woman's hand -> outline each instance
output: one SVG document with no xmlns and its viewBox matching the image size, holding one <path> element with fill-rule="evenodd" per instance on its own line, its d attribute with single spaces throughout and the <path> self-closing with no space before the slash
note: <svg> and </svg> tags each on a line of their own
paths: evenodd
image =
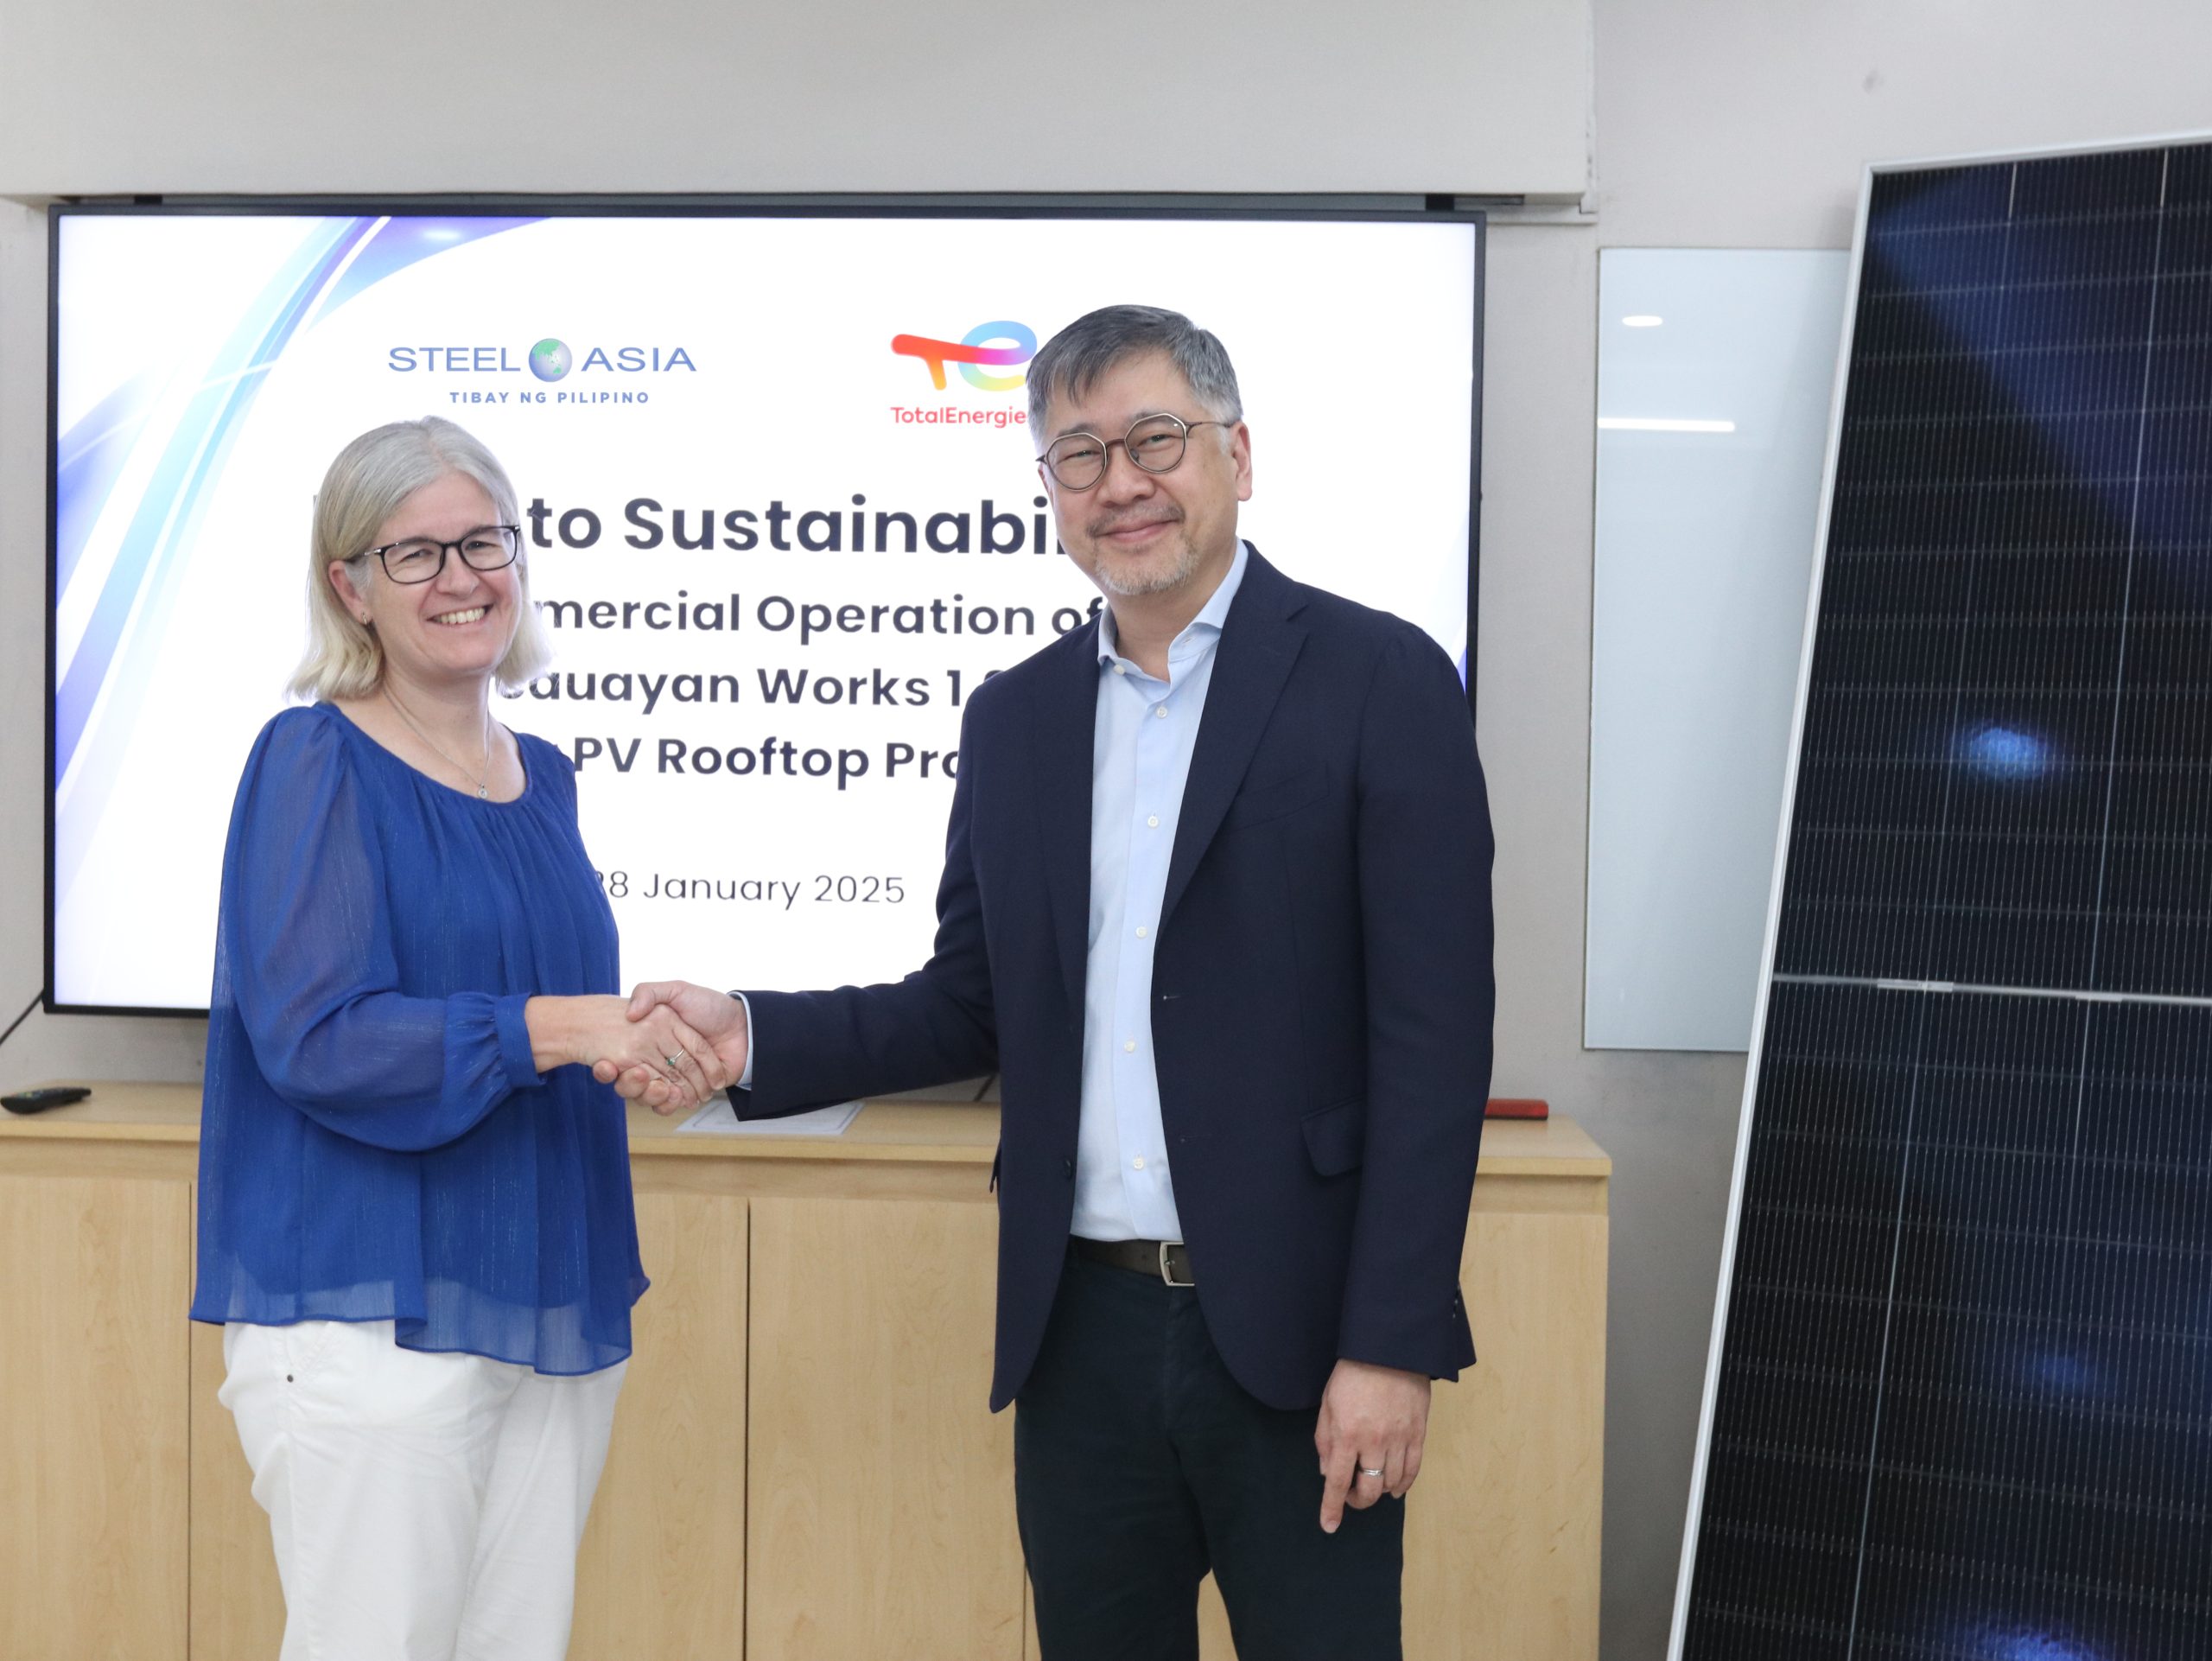
<svg viewBox="0 0 2212 1661">
<path fill-rule="evenodd" d="M 593 1068 L 596 1076 L 645 1072 L 661 1081 L 669 1111 L 698 1106 L 730 1082 L 730 1073 L 713 1046 L 668 1005 L 658 1006 L 639 1021 L 630 1019 L 628 1001 L 615 996 L 531 998 L 524 1007 L 536 1063 L 541 1071 L 559 1065 L 580 1065 Z"/>
</svg>

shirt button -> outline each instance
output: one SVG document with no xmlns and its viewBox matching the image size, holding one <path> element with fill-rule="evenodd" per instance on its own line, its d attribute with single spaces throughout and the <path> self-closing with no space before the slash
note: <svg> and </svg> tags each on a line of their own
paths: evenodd
<svg viewBox="0 0 2212 1661">
<path fill-rule="evenodd" d="M 1113 671 L 1117 675 L 1127 675 L 1127 665 L 1122 663 L 1117 662 L 1113 665 Z"/>
<path fill-rule="evenodd" d="M 1125 1053 L 1133 1053 L 1137 1047 L 1135 1040 L 1125 1041 L 1124 1047 Z"/>
<path fill-rule="evenodd" d="M 1148 816 L 1147 822 L 1149 828 L 1157 828 L 1160 822 L 1157 815 Z"/>
<path fill-rule="evenodd" d="M 1155 715 L 1157 718 L 1166 719 L 1169 714 L 1167 707 L 1164 704 L 1155 706 Z"/>
<path fill-rule="evenodd" d="M 1145 1162 L 1141 1155 L 1133 1159 L 1132 1163 L 1134 1169 L 1141 1171 L 1144 1168 Z"/>
<path fill-rule="evenodd" d="M 1148 937 L 1148 928 L 1145 926 L 1139 926 L 1135 931 L 1136 938 L 1142 939 Z"/>
</svg>

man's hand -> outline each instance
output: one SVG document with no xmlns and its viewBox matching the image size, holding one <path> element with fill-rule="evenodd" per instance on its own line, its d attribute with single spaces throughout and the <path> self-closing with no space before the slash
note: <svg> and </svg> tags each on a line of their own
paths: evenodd
<svg viewBox="0 0 2212 1661">
<path fill-rule="evenodd" d="M 1317 1422 L 1315 1443 L 1325 1481 L 1319 1522 L 1324 1532 L 1336 1532 L 1346 1502 L 1357 1510 L 1370 1506 L 1385 1493 L 1402 1499 L 1414 1481 L 1421 1466 L 1432 1384 L 1425 1375 L 1339 1359 L 1326 1385 Z"/>
<path fill-rule="evenodd" d="M 677 1016 L 705 1039 L 726 1072 L 732 1088 L 743 1075 L 749 1048 L 749 1032 L 743 1002 L 721 991 L 681 981 L 639 983 L 631 997 L 627 1015 L 632 1022 L 645 1020 L 663 1004 L 671 1007 Z M 669 1115 L 687 1104 L 664 1078 L 646 1067 L 620 1071 L 603 1061 L 594 1068 L 594 1077 L 602 1084 L 612 1084 L 625 1099 L 645 1101 L 656 1113 Z"/>
</svg>

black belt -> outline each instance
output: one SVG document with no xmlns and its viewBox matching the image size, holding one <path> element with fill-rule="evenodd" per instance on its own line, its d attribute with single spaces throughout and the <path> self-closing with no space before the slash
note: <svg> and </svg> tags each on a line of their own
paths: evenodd
<svg viewBox="0 0 2212 1661">
<path fill-rule="evenodd" d="M 1196 1285 L 1188 1249 L 1185 1243 L 1150 1240 L 1097 1241 L 1080 1237 L 1071 1237 L 1071 1249 L 1082 1257 L 1159 1280 L 1171 1286 L 1189 1288 Z"/>
</svg>

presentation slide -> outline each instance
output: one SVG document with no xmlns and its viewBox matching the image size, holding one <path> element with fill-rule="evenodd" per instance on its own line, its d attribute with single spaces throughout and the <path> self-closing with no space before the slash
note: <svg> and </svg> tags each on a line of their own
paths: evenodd
<svg viewBox="0 0 2212 1661">
<path fill-rule="evenodd" d="M 52 996 L 61 1006 L 193 1010 L 207 1005 L 222 845 L 241 764 L 303 652 L 312 495 L 338 449 L 375 424 L 434 413 L 467 425 L 502 459 L 519 492 L 532 593 L 557 652 L 553 671 L 494 706 L 497 719 L 553 743 L 575 766 L 583 837 L 620 926 L 624 976 L 798 987 L 897 977 L 927 957 L 963 703 L 982 681 L 1093 619 L 1099 594 L 1058 549 L 1035 466 L 1023 366 L 1058 327 L 1098 305 L 1134 301 L 1179 309 L 1221 337 L 1239 369 L 1255 474 L 1241 531 L 1287 574 L 1416 621 L 1465 668 L 1478 246 L 1469 223 L 1205 218 L 306 215 L 148 210 L 63 213 L 56 220 Z"/>
</svg>

